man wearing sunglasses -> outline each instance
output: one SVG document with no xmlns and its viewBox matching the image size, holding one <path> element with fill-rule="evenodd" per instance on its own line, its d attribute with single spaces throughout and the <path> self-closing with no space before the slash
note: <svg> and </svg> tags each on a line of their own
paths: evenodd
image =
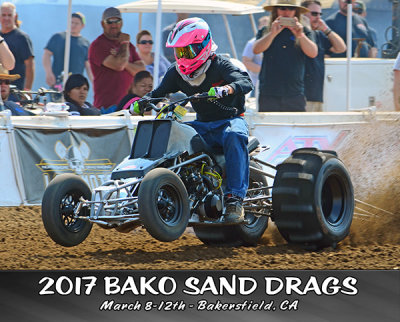
<svg viewBox="0 0 400 322">
<path fill-rule="evenodd" d="M 101 24 L 103 28 L 103 34 L 98 37 L 90 46 L 89 51 L 89 61 L 93 75 L 94 95 L 94 101 L 93 105 L 97 108 L 102 109 L 102 113 L 109 113 L 114 111 L 122 98 L 126 95 L 136 73 L 145 69 L 145 65 L 138 55 L 133 44 L 130 43 L 130 35 L 122 32 L 121 31 L 123 23 L 120 11 L 116 8 L 110 7 L 103 12 Z"/>
<path fill-rule="evenodd" d="M 346 50 L 346 46 L 342 38 L 328 27 L 322 18 L 322 11 L 321 2 L 318 0 L 306 0 L 301 3 L 302 6 L 311 10 L 304 15 L 309 19 L 315 41 L 318 47 L 318 55 L 313 59 L 306 57 L 306 64 L 304 84 L 305 88 L 305 94 L 307 102 L 306 111 L 311 112 L 318 112 L 322 111 L 323 93 L 323 89 L 325 70 L 324 56 L 329 51 L 335 53 L 342 53 Z"/>
<path fill-rule="evenodd" d="M 0 107 L 0 111 L 7 110 L 11 110 L 11 115 L 16 116 L 29 116 L 34 114 L 24 109 L 15 102 L 9 100 L 10 92 L 10 83 L 20 78 L 19 74 L 10 75 L 7 69 L 5 69 L 0 63 L 0 86 L 1 92 Z"/>
<path fill-rule="evenodd" d="M 371 58 L 376 57 L 377 52 L 375 43 L 369 31 L 369 27 L 367 21 L 363 18 L 353 13 L 352 18 L 352 56 L 356 54 L 360 57 L 369 57 Z M 348 0 L 338 0 L 339 10 L 331 15 L 325 20 L 327 25 L 333 30 L 346 42 L 347 42 L 346 32 L 347 34 L 347 12 Z M 346 57 L 346 53 L 330 53 L 330 57 Z M 354 4 L 356 0 L 352 0 L 352 4 Z"/>
</svg>

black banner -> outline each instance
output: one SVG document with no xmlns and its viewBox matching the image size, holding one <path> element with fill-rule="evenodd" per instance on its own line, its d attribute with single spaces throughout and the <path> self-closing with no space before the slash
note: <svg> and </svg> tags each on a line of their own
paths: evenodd
<svg viewBox="0 0 400 322">
<path fill-rule="evenodd" d="M 36 204 L 41 203 L 43 193 L 48 184 L 57 174 L 66 173 L 74 173 L 82 177 L 92 189 L 110 179 L 111 170 L 130 153 L 130 143 L 126 128 L 113 130 L 101 129 L 76 129 L 72 130 L 30 129 L 15 128 L 15 134 L 19 160 L 24 183 L 27 200 L 29 204 Z"/>
<path fill-rule="evenodd" d="M 202 321 L 207 318 L 211 321 L 327 321 L 400 321 L 400 274 L 399 270 L 387 271 L 260 271 L 28 271 L 0 271 L 0 308 L 3 321 L 159 321 Z"/>
</svg>

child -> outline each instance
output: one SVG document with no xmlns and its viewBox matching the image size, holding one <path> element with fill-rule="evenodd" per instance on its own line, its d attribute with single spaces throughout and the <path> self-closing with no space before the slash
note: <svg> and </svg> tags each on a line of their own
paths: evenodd
<svg viewBox="0 0 400 322">
<path fill-rule="evenodd" d="M 153 78 L 151 74 L 147 71 L 139 71 L 135 76 L 126 96 L 122 98 L 118 105 L 117 110 L 123 110 L 128 109 L 136 101 L 152 90 L 153 82 Z"/>
</svg>

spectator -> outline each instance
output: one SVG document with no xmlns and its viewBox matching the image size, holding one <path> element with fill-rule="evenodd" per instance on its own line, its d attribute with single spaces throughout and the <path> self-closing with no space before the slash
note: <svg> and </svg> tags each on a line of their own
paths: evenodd
<svg viewBox="0 0 400 322">
<path fill-rule="evenodd" d="M 146 66 L 146 70 L 150 72 L 154 77 L 154 62 L 155 56 L 153 51 L 152 53 L 153 43 L 152 36 L 150 32 L 146 30 L 142 30 L 137 34 L 136 39 L 136 44 L 138 51 L 139 56 Z M 163 55 L 160 55 L 159 68 L 159 78 L 162 78 L 171 64 Z"/>
<path fill-rule="evenodd" d="M 254 43 L 257 38 L 253 37 L 246 44 L 242 54 L 242 62 L 246 67 L 248 71 L 250 77 L 255 87 L 257 88 L 258 79 L 259 73 L 261 69 L 262 58 L 262 54 L 254 54 L 252 49 Z M 268 26 L 269 22 L 269 16 L 262 16 L 258 21 L 258 30 L 265 26 Z M 250 93 L 253 98 L 255 95 L 255 90 Z"/>
<path fill-rule="evenodd" d="M 395 61 L 394 68 L 393 66 L 394 74 L 394 78 L 393 91 L 394 99 L 395 111 L 399 111 L 400 113 L 400 53 L 399 53 Z"/>
<path fill-rule="evenodd" d="M 64 59 L 66 36 L 66 31 L 54 34 L 50 39 L 45 47 L 42 61 L 46 75 L 46 82 L 49 86 L 58 90 L 62 89 L 64 65 Z M 71 22 L 71 39 L 70 48 L 69 73 L 76 74 L 83 74 L 85 68 L 91 83 L 93 79 L 88 60 L 88 51 L 90 42 L 80 34 L 85 25 L 85 16 L 79 12 L 72 13 Z"/>
<path fill-rule="evenodd" d="M 353 5 L 353 12 L 357 14 L 365 19 L 367 15 L 366 6 L 364 2 L 359 0 L 360 1 L 355 1 Z M 377 46 L 377 33 L 375 29 L 369 26 L 368 30 L 370 35 L 372 38 L 376 46 Z M 371 56 L 373 57 L 377 57 L 378 51 L 377 47 L 373 47 L 372 50 Z"/>
<path fill-rule="evenodd" d="M 302 2 L 301 6 L 308 8 L 310 11 L 304 14 L 309 19 L 312 30 L 314 34 L 314 38 L 318 48 L 318 53 L 317 57 L 313 58 L 306 57 L 305 80 L 304 79 L 305 93 L 307 101 L 306 110 L 309 112 L 318 112 L 322 111 L 323 94 L 323 90 L 325 70 L 324 56 L 329 51 L 336 53 L 341 53 L 346 50 L 346 46 L 342 38 L 328 27 L 325 22 L 321 19 L 322 13 L 321 2 L 318 0 L 307 0 Z"/>
<path fill-rule="evenodd" d="M 12 74 L 19 74 L 21 77 L 12 83 L 20 89 L 31 90 L 33 84 L 35 67 L 33 49 L 31 40 L 27 34 L 18 28 L 17 24 L 18 20 L 15 5 L 9 2 L 5 2 L 0 6 L 1 18 L 0 16 L 1 30 L 0 35 L 4 38 L 15 58 L 15 67 L 9 72 Z"/>
<path fill-rule="evenodd" d="M 65 101 L 69 108 L 70 115 L 100 115 L 100 111 L 92 106 L 93 105 L 86 101 L 89 89 L 89 83 L 87 78 L 80 74 L 73 74 L 68 77 L 66 82 L 65 87 L 63 92 Z"/>
<path fill-rule="evenodd" d="M 145 69 L 145 65 L 138 55 L 135 48 L 130 42 L 130 35 L 121 32 L 123 22 L 120 11 L 116 8 L 110 7 L 103 12 L 101 24 L 103 28 L 103 34 L 93 41 L 89 48 L 89 62 L 93 73 L 94 95 L 94 106 L 99 109 L 103 108 L 103 113 L 111 112 L 115 111 L 118 103 L 126 94 L 133 80 L 134 75 L 138 72 Z"/>
<path fill-rule="evenodd" d="M 19 105 L 15 102 L 9 100 L 10 92 L 10 82 L 17 80 L 21 76 L 17 74 L 10 75 L 7 69 L 5 69 L 0 63 L 0 84 L 1 92 L 0 107 L 0 111 L 7 109 L 11 111 L 11 115 L 16 116 L 29 116 L 34 114 L 24 109 Z"/>
<path fill-rule="evenodd" d="M 276 4 L 265 6 L 264 9 L 272 11 L 269 32 L 265 27 L 258 32 L 253 48 L 254 54 L 264 53 L 259 80 L 259 94 L 258 103 L 260 112 L 289 111 L 304 112 L 306 103 L 304 93 L 304 84 L 305 60 L 306 56 L 312 58 L 316 57 L 318 52 L 316 44 L 313 41 L 313 36 L 311 31 L 300 23 L 301 15 L 309 10 L 301 6 L 299 1 L 295 0 L 278 0 Z M 283 26 L 281 20 L 283 18 L 293 18 L 294 26 Z"/>
<path fill-rule="evenodd" d="M 180 21 L 188 18 L 190 14 L 184 13 L 177 13 L 177 21 L 165 27 L 162 32 L 162 42 L 161 46 L 163 49 L 164 56 L 167 58 L 170 63 L 174 62 L 175 60 L 174 51 L 172 48 L 166 47 L 167 40 L 170 33 L 174 28 L 176 24 Z"/>
<path fill-rule="evenodd" d="M 376 51 L 373 50 L 376 46 L 374 41 L 368 31 L 369 27 L 365 19 L 353 13 L 352 26 L 352 56 L 365 57 L 376 57 Z M 347 26 L 347 0 L 338 0 L 339 4 L 339 10 L 328 17 L 325 21 L 328 26 L 334 31 L 344 40 L 347 46 L 346 32 Z M 346 57 L 346 53 L 330 53 L 330 57 Z M 366 41 L 357 41 L 363 39 Z M 355 51 L 358 46 L 359 50 Z M 351 1 L 354 3 L 354 0 Z"/>
<path fill-rule="evenodd" d="M 153 86 L 153 77 L 149 71 L 139 71 L 135 76 L 130 88 L 129 87 L 128 94 L 119 102 L 117 110 L 125 109 L 129 110 L 130 106 L 137 100 L 145 95 L 151 91 Z"/>
</svg>

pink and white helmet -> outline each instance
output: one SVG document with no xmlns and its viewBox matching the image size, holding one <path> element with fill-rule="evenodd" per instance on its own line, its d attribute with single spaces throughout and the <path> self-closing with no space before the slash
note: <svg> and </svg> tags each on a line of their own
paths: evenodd
<svg viewBox="0 0 400 322">
<path fill-rule="evenodd" d="M 207 23 L 201 18 L 194 17 L 183 20 L 177 23 L 174 29 L 170 33 L 165 47 L 173 47 L 176 61 L 180 70 L 183 74 L 188 75 L 194 72 L 203 64 L 204 64 L 211 54 L 212 42 L 212 38 L 210 29 Z"/>
</svg>

